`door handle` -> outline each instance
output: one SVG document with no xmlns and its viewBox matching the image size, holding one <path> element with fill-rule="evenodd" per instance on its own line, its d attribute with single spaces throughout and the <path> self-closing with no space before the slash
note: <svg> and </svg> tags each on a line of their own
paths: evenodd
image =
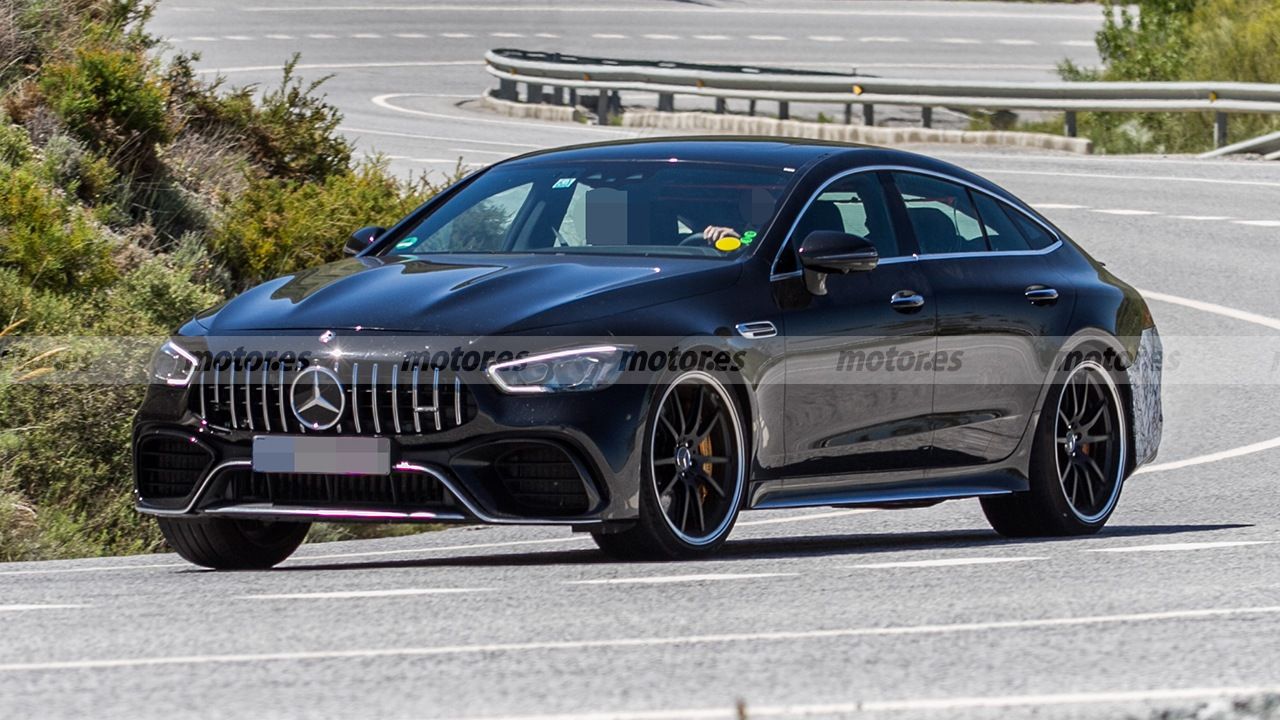
<svg viewBox="0 0 1280 720">
<path fill-rule="evenodd" d="M 903 290 L 892 294 L 890 301 L 891 308 L 903 312 L 907 312 L 916 310 L 924 306 L 925 300 L 922 296 L 912 290 Z"/>
<path fill-rule="evenodd" d="M 1033 304 L 1040 305 L 1047 305 L 1056 303 L 1059 297 L 1059 293 L 1056 289 L 1042 285 L 1033 285 L 1025 289 L 1024 296 Z"/>
</svg>

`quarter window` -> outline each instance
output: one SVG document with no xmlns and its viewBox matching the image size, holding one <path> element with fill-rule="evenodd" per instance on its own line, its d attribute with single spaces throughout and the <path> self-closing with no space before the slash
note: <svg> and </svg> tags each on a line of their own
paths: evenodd
<svg viewBox="0 0 1280 720">
<path fill-rule="evenodd" d="M 1025 237 L 1000 202 L 981 193 L 974 193 L 975 204 L 986 232 L 990 248 L 994 251 L 1025 251 L 1031 249 Z"/>
<path fill-rule="evenodd" d="M 983 252 L 988 249 L 981 221 L 966 188 L 931 177 L 909 173 L 894 173 L 893 176 L 922 255 Z"/>
</svg>

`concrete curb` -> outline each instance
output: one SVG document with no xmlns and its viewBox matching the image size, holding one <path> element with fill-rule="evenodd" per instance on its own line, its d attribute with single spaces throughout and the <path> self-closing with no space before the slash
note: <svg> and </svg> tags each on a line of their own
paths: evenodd
<svg viewBox="0 0 1280 720">
<path fill-rule="evenodd" d="M 1008 131 L 970 131 L 904 127 L 875 127 L 799 121 L 736 115 L 721 115 L 699 112 L 666 112 L 629 110 L 621 116 L 623 127 L 679 130 L 746 135 L 779 136 L 890 146 L 905 144 L 936 144 L 999 145 L 1087 154 L 1092 153 L 1092 141 L 1085 139 L 1039 133 Z"/>
<path fill-rule="evenodd" d="M 540 104 L 532 104 L 508 101 L 496 98 L 486 93 L 479 97 L 480 108 L 510 117 L 535 119 L 562 122 L 582 122 L 586 120 L 586 115 L 575 107 Z"/>
<path fill-rule="evenodd" d="M 903 127 L 872 127 L 735 115 L 721 115 L 704 112 L 664 112 L 632 109 L 620 114 L 622 128 L 679 130 L 702 133 L 792 137 L 889 146 L 908 144 L 942 144 L 1006 146 L 1087 154 L 1093 153 L 1091 140 L 1040 133 L 1009 131 L 969 131 Z M 480 107 L 505 116 L 563 122 L 582 122 L 589 117 L 575 107 L 522 103 L 496 98 L 486 93 L 480 97 Z"/>
</svg>

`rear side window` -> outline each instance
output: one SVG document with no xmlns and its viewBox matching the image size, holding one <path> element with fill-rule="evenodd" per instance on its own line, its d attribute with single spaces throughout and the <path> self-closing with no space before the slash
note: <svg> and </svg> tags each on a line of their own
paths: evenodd
<svg viewBox="0 0 1280 720">
<path fill-rule="evenodd" d="M 987 248 L 983 227 L 967 189 L 961 186 L 931 177 L 909 173 L 893 173 L 894 182 L 903 201 L 909 221 L 917 239 L 921 255 L 984 252 Z"/>
<path fill-rule="evenodd" d="M 1000 202 L 981 193 L 973 193 L 974 200 L 986 233 L 991 250 L 1000 252 L 1007 251 L 1024 251 L 1032 249 L 1023 233 Z"/>
<path fill-rule="evenodd" d="M 1007 214 L 1011 217 L 1022 233 L 1031 249 L 1036 250 L 1044 249 L 1056 243 L 1058 239 L 1041 225 L 1015 209 L 1006 207 Z"/>
</svg>

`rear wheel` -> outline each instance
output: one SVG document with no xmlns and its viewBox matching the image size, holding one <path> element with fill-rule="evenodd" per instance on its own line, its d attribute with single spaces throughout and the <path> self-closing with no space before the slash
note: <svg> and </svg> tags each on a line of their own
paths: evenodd
<svg viewBox="0 0 1280 720">
<path fill-rule="evenodd" d="M 310 527 L 310 523 L 277 522 L 215 518 L 174 518 L 158 517 L 160 530 L 171 547 L 182 557 L 192 563 L 214 569 L 230 570 L 270 568 L 288 558 L 303 541 Z"/>
<path fill-rule="evenodd" d="M 1098 532 L 1106 523 L 1118 502 L 1127 468 L 1128 438 L 1125 422 L 1126 413 L 1119 391 L 1107 370 L 1095 360 L 1085 360 L 1070 369 L 1064 382 L 1052 388 L 1037 426 L 1030 465 L 1030 491 L 1016 495 L 982 498 L 982 504 L 985 514 L 995 530 L 1005 536 L 1079 535 Z"/>
<path fill-rule="evenodd" d="M 622 532 L 592 535 L 600 548 L 613 557 L 624 559 L 671 559 L 701 557 L 710 554 L 722 545 L 735 523 L 745 487 L 746 459 L 744 436 L 739 410 L 730 392 L 717 378 L 700 370 L 681 374 L 663 390 L 649 420 L 640 495 L 640 515 L 637 524 Z"/>
</svg>

